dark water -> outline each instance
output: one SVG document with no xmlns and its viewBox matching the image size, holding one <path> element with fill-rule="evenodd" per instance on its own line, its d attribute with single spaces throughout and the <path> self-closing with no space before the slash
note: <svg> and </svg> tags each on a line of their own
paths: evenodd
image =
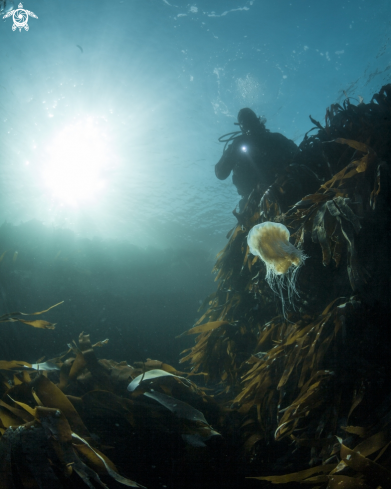
<svg viewBox="0 0 391 489">
<path fill-rule="evenodd" d="M 5 224 L 0 229 L 0 254 L 7 251 L 0 265 L 0 315 L 16 311 L 28 313 L 38 312 L 60 302 L 65 302 L 41 317 L 46 320 L 57 324 L 55 330 L 36 329 L 20 323 L 2 323 L 1 358 L 6 359 L 22 359 L 32 362 L 43 356 L 48 358 L 67 349 L 67 343 L 76 340 L 80 333 L 90 334 L 93 343 L 108 338 L 109 342 L 100 353 L 106 358 L 131 362 L 157 358 L 168 363 L 177 363 L 180 351 L 189 345 L 189 340 L 174 338 L 195 323 L 199 303 L 215 288 L 211 271 L 214 258 L 201 249 L 141 249 L 136 246 L 115 241 L 79 239 L 70 231 L 49 229 L 36 220 L 16 226 Z"/>
</svg>

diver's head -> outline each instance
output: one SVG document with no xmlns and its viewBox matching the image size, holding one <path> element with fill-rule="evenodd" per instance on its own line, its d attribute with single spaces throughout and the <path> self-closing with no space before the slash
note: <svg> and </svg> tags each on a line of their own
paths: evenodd
<svg viewBox="0 0 391 489">
<path fill-rule="evenodd" d="M 244 108 L 239 111 L 238 116 L 238 123 L 237 123 L 240 127 L 243 134 L 252 134 L 257 133 L 265 129 L 264 119 L 262 120 L 258 117 L 257 117 L 255 113 L 252 109 L 248 108 Z"/>
</svg>

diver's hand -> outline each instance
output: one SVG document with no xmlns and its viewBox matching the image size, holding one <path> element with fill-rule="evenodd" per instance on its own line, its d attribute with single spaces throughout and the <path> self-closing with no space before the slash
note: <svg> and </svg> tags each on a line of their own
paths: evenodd
<svg viewBox="0 0 391 489">
<path fill-rule="evenodd" d="M 217 178 L 221 180 L 225 180 L 229 176 L 235 165 L 236 161 L 234 153 L 234 149 L 231 144 L 224 152 L 218 163 L 215 166 L 215 173 Z"/>
</svg>

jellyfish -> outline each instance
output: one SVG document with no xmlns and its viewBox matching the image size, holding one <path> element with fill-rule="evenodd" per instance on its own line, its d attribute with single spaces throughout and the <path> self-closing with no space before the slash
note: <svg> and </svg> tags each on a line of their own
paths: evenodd
<svg viewBox="0 0 391 489">
<path fill-rule="evenodd" d="M 254 255 L 260 257 L 267 267 L 266 280 L 275 294 L 280 296 L 282 304 L 283 313 L 285 318 L 285 308 L 284 289 L 286 289 L 289 303 L 294 307 L 294 296 L 299 295 L 296 286 L 297 273 L 307 257 L 304 253 L 289 242 L 290 232 L 283 224 L 271 222 L 264 222 L 253 227 L 248 234 L 247 241 L 250 252 Z"/>
</svg>

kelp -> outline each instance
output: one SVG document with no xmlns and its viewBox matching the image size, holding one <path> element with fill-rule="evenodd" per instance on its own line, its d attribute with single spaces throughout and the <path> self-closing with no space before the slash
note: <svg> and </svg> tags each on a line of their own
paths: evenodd
<svg viewBox="0 0 391 489">
<path fill-rule="evenodd" d="M 378 174 L 383 164 L 373 150 L 369 146 L 356 141 L 339 138 L 331 143 L 345 144 L 364 154 L 361 158 L 355 160 L 322 185 L 316 193 L 305 197 L 283 216 L 285 221 L 290 227 L 295 229 L 293 236 L 298 244 L 303 243 L 305 234 L 310 234 L 313 242 L 318 242 L 322 250 L 323 265 L 328 266 L 332 257 L 337 267 L 340 262 L 342 250 L 346 247 L 347 253 L 347 269 L 350 282 L 353 291 L 359 290 L 366 283 L 367 273 L 359 259 L 356 243 L 356 237 L 362 228 L 361 221 L 370 211 L 375 209 L 380 186 L 380 177 L 373 183 L 373 173 Z"/>
<path fill-rule="evenodd" d="M 212 413 L 215 420 L 220 410 L 216 403 L 190 380 L 180 375 L 174 367 L 156 360 L 148 360 L 133 367 L 124 362 L 118 363 L 111 360 L 98 360 L 93 348 L 100 348 L 100 341 L 93 346 L 88 335 L 81 333 L 78 342 L 71 343 L 69 350 L 50 360 L 33 365 L 23 362 L 7 362 L 6 374 L 14 376 L 19 382 L 6 383 L 7 391 L 0 405 L 0 454 L 5 453 L 0 470 L 4 471 L 5 488 L 12 488 L 20 482 L 15 475 L 15 467 L 18 472 L 22 485 L 28 487 L 50 487 L 61 484 L 71 487 L 76 476 L 88 487 L 107 486 L 101 479 L 102 475 L 111 477 L 121 484 L 133 487 L 144 487 L 130 479 L 121 475 L 91 432 L 88 425 L 103 436 L 107 436 L 101 426 L 111 422 L 114 427 L 121 418 L 128 428 L 122 431 L 131 437 L 135 434 L 149 437 L 148 432 L 158 433 L 170 443 L 175 436 L 185 447 L 206 448 L 210 440 L 222 437 L 207 421 L 204 412 Z M 126 385 L 132 382 L 135 388 L 126 396 Z M 39 370 L 39 364 L 50 368 Z"/>
<path fill-rule="evenodd" d="M 324 483 L 320 487 L 324 487 L 328 489 L 340 488 L 344 489 L 357 488 L 369 488 L 376 489 L 380 487 L 385 489 L 391 486 L 391 468 L 389 462 L 389 447 L 391 442 L 389 434 L 384 432 L 380 432 L 360 443 L 351 449 L 344 445 L 341 438 L 338 438 L 340 448 L 339 453 L 340 460 L 338 463 L 321 465 L 297 472 L 284 475 L 260 477 L 254 477 L 255 479 L 267 481 L 277 484 L 282 484 L 292 482 L 297 482 L 314 485 L 316 483 Z"/>
<path fill-rule="evenodd" d="M 103 487 L 107 487 L 100 479 L 99 474 L 108 474 L 120 483 L 132 487 L 144 487 L 119 475 L 113 463 L 102 453 L 98 449 L 94 448 L 84 439 L 72 431 L 65 415 L 58 409 L 37 406 L 34 410 L 34 420 L 18 426 L 9 427 L 2 435 L 0 442 L 0 453 L 3 452 L 4 456 L 0 458 L 0 471 L 2 475 L 2 488 L 13 488 L 15 484 L 22 483 L 23 487 L 53 487 L 60 484 L 63 479 L 71 477 L 74 472 L 88 487 L 93 488 L 92 479 Z"/>
<path fill-rule="evenodd" d="M 192 370 L 192 374 L 200 373 L 204 374 L 205 378 L 212 381 L 219 380 L 225 381 L 229 377 L 231 386 L 235 381 L 238 370 L 247 356 L 243 349 L 248 349 L 248 343 L 252 344 L 255 340 L 255 335 L 244 326 L 241 327 L 236 324 L 232 324 L 225 322 L 217 327 L 201 334 L 197 339 L 197 344 L 188 355 L 182 358 L 181 363 L 190 360 L 194 366 Z M 214 362 L 217 356 L 219 359 L 219 363 Z"/>
<path fill-rule="evenodd" d="M 10 313 L 0 316 L 0 322 L 19 322 L 35 327 L 33 328 L 48 329 L 55 329 L 55 323 L 51 323 L 47 321 L 41 320 L 28 321 L 20 318 L 17 316 L 23 316 L 40 315 L 45 313 L 63 303 L 65 301 L 61 301 L 61 302 L 54 305 L 45 310 L 33 313 L 14 312 Z M 5 255 L 3 254 L 1 258 Z"/>
<path fill-rule="evenodd" d="M 312 463 L 320 461 L 324 462 L 333 457 L 335 438 L 330 433 L 336 434 L 343 409 L 349 409 L 349 416 L 363 399 L 354 393 L 360 389 L 361 377 L 350 385 L 344 382 L 335 366 L 333 371 L 324 363 L 331 348 L 333 355 L 338 355 L 337 348 L 343 350 L 343 339 L 346 322 L 357 314 L 361 305 L 354 299 L 346 302 L 341 298 L 330 304 L 318 317 L 304 320 L 294 324 L 284 324 L 280 318 L 276 318 L 265 326 L 259 336 L 259 347 L 263 347 L 276 337 L 275 346 L 265 352 L 255 354 L 248 361 L 251 368 L 242 378 L 244 385 L 240 394 L 235 398 L 233 406 L 242 414 L 257 422 L 255 431 L 249 434 L 245 449 L 250 452 L 260 440 L 270 443 L 271 438 L 277 441 L 289 437 L 299 447 L 310 447 Z M 351 405 L 347 404 L 348 398 L 352 399 Z"/>
<path fill-rule="evenodd" d="M 373 430 L 357 426 L 342 426 L 341 419 L 357 418 L 363 420 L 364 408 L 372 409 L 369 394 L 362 387 L 379 367 L 364 363 L 353 377 L 346 369 L 346 362 L 357 362 L 352 342 L 355 324 L 368 321 L 384 333 L 384 328 L 376 323 L 376 309 L 371 305 L 379 300 L 383 311 L 389 311 L 387 272 L 390 247 L 385 238 L 389 224 L 391 129 L 391 85 L 387 85 L 367 104 L 352 105 L 348 99 L 342 106 L 335 104 L 326 111 L 325 126 L 316 122 L 317 134 L 305 137 L 296 160 L 296 168 L 316 162 L 323 182 L 316 191 L 287 206 L 286 198 L 293 175 L 282 176 L 265 192 L 255 188 L 241 213 L 234 212 L 239 224 L 229 233 L 227 245 L 217 257 L 214 270 L 218 284 L 217 291 L 203 302 L 206 312 L 186 334 L 197 334 L 194 347 L 183 352 L 182 362 L 190 362 L 192 372 L 202 372 L 205 379 L 218 384 L 218 392 L 224 393 L 232 408 L 244 417 L 241 430 L 245 437 L 244 448 L 254 454 L 268 444 L 287 439 L 298 449 L 307 449 L 311 468 L 285 476 L 273 476 L 260 478 L 274 483 L 303 482 L 321 487 L 388 487 L 387 465 L 379 467 L 364 454 L 354 467 L 344 447 L 353 446 L 358 436 L 366 437 Z M 268 220 L 283 222 L 289 228 L 295 245 L 311 256 L 302 271 L 300 309 L 289 313 L 287 319 L 277 312 L 273 297 L 264 280 L 263 265 L 248 252 L 246 235 L 254 225 Z M 387 434 L 384 449 L 387 454 L 391 437 Z M 353 360 L 343 358 L 347 348 Z M 317 302 L 311 299 L 318 292 Z M 365 335 L 361 325 L 359 335 Z M 375 474 L 372 482 L 368 473 Z"/>
<path fill-rule="evenodd" d="M 18 483 L 15 473 L 15 468 L 23 486 L 34 487 L 52 487 L 57 484 L 61 484 L 63 477 L 71 477 L 74 471 L 88 487 L 94 487 L 89 480 L 94 480 L 103 487 L 107 487 L 100 479 L 99 474 L 107 474 L 122 484 L 133 487 L 143 487 L 138 484 L 119 475 L 113 463 L 102 453 L 88 442 L 91 438 L 90 434 L 70 400 L 62 392 L 59 388 L 43 375 L 37 374 L 35 379 L 10 388 L 7 395 L 9 402 L 0 401 L 0 412 L 1 430 L 0 449 L 6 455 L 1 460 L 0 470 L 6 482 L 2 487 L 11 488 Z"/>
</svg>

